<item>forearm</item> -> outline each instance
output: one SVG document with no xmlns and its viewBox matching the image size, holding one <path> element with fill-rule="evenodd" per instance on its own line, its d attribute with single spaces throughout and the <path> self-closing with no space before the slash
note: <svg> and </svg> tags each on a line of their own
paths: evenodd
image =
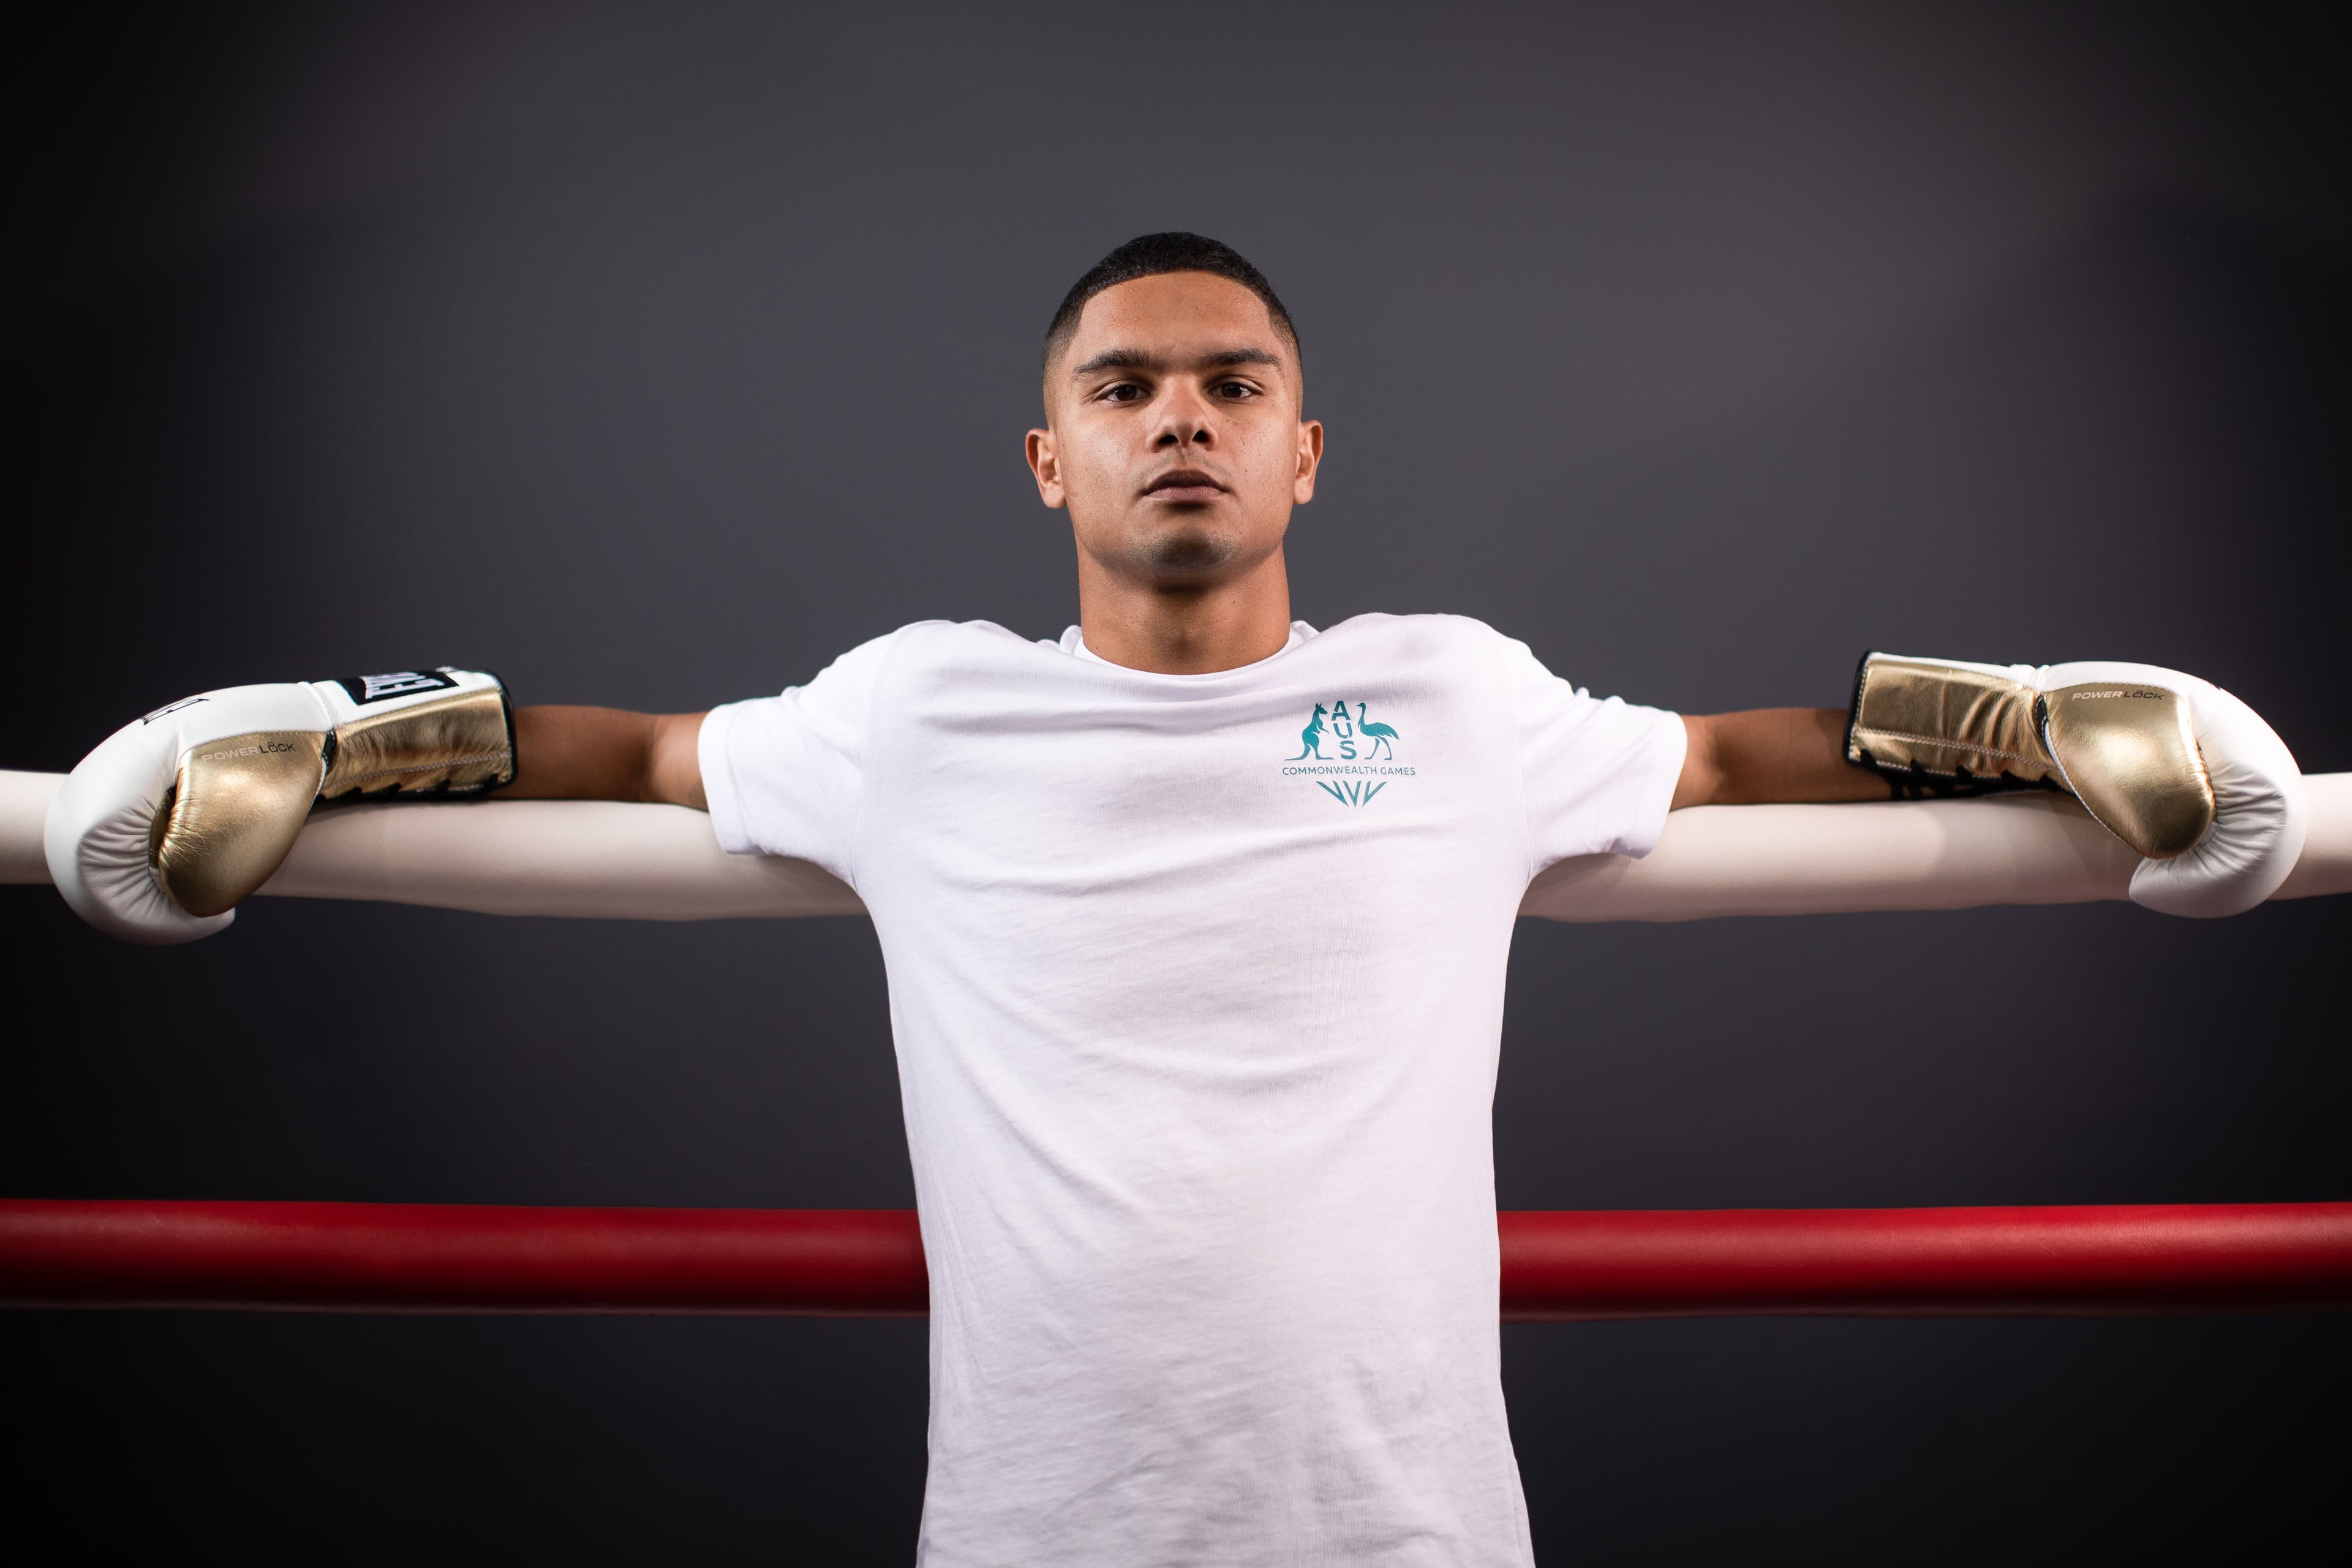
<svg viewBox="0 0 2352 1568">
<path fill-rule="evenodd" d="M 654 715 L 597 707 L 547 705 L 516 710 L 517 777 L 506 794 L 522 798 L 563 798 L 669 803 L 707 809 L 695 748 L 702 714 Z"/>
<path fill-rule="evenodd" d="M 1672 806 L 1886 799 L 1888 785 L 1875 774 L 1845 760 L 1843 710 L 1789 708 L 1684 718 L 1689 744 Z"/>
</svg>

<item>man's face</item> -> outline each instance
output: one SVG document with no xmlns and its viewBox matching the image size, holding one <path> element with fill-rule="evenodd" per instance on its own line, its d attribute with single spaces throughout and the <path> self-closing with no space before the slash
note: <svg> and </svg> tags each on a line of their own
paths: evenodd
<svg viewBox="0 0 2352 1568">
<path fill-rule="evenodd" d="M 1080 552 L 1113 574 L 1160 586 L 1210 585 L 1247 571 L 1278 551 L 1293 505 L 1310 500 L 1323 437 L 1319 424 L 1300 419 L 1302 388 L 1297 355 L 1251 290 L 1212 274 L 1177 271 L 1106 289 L 1087 303 L 1073 338 L 1048 368 L 1045 393 L 1048 428 L 1028 432 L 1027 453 L 1045 504 L 1069 509 Z"/>
</svg>

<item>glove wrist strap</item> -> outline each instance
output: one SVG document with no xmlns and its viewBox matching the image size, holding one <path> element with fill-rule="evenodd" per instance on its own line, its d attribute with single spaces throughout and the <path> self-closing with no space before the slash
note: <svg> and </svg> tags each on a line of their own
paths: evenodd
<svg viewBox="0 0 2352 1568">
<path fill-rule="evenodd" d="M 334 721 L 319 798 L 327 802 L 394 793 L 403 795 L 476 795 L 511 783 L 516 770 L 512 715 L 502 683 L 489 674 L 445 668 L 311 683 Z"/>
<path fill-rule="evenodd" d="M 1846 758 L 1885 777 L 1899 796 L 1975 795 L 2025 788 L 2065 789 L 2062 773 L 2043 742 L 2036 711 L 2037 692 L 2008 667 L 1906 658 L 1873 652 L 1859 666 L 1847 731 Z"/>
</svg>

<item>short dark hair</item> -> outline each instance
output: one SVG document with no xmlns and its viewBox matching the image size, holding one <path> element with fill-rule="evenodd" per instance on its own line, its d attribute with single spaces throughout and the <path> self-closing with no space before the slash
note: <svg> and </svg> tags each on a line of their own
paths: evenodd
<svg viewBox="0 0 2352 1568">
<path fill-rule="evenodd" d="M 1254 293 L 1265 307 L 1275 325 L 1297 354 L 1299 351 L 1298 335 L 1286 310 L 1264 275 L 1244 257 L 1222 242 L 1187 231 L 1168 231 L 1139 236 L 1117 247 L 1094 265 L 1069 289 L 1046 330 L 1043 360 L 1048 367 L 1074 334 L 1085 306 L 1094 296 L 1118 285 L 1147 277 L 1182 271 L 1202 271 L 1235 282 Z"/>
</svg>

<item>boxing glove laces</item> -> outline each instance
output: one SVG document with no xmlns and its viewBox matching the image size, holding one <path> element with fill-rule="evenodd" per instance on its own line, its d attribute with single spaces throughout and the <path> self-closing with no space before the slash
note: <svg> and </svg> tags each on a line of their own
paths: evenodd
<svg viewBox="0 0 2352 1568">
<path fill-rule="evenodd" d="M 2019 788 L 2049 788 L 2073 795 L 2094 818 L 2144 858 L 2130 880 L 2130 896 L 2144 906 L 2181 916 L 2220 916 L 2242 912 L 2271 896 L 2292 870 L 2303 847 L 2308 816 L 2302 776 L 2285 744 L 2252 710 L 2232 695 L 2195 677 L 2152 666 L 2096 660 L 2031 668 L 1873 654 L 1861 661 L 1847 730 L 1847 758 L 1887 779 L 1897 796 L 1976 795 Z"/>
<path fill-rule="evenodd" d="M 191 941 L 228 924 L 234 908 L 279 868 L 314 805 L 348 799 L 474 796 L 512 782 L 515 765 L 512 718 L 503 686 L 488 673 L 445 668 L 310 682 L 242 686 L 206 692 L 154 710 L 103 741 L 69 775 L 51 805 L 45 823 L 44 851 L 56 886 L 78 913 L 101 930 L 130 940 L 160 943 Z"/>
</svg>

